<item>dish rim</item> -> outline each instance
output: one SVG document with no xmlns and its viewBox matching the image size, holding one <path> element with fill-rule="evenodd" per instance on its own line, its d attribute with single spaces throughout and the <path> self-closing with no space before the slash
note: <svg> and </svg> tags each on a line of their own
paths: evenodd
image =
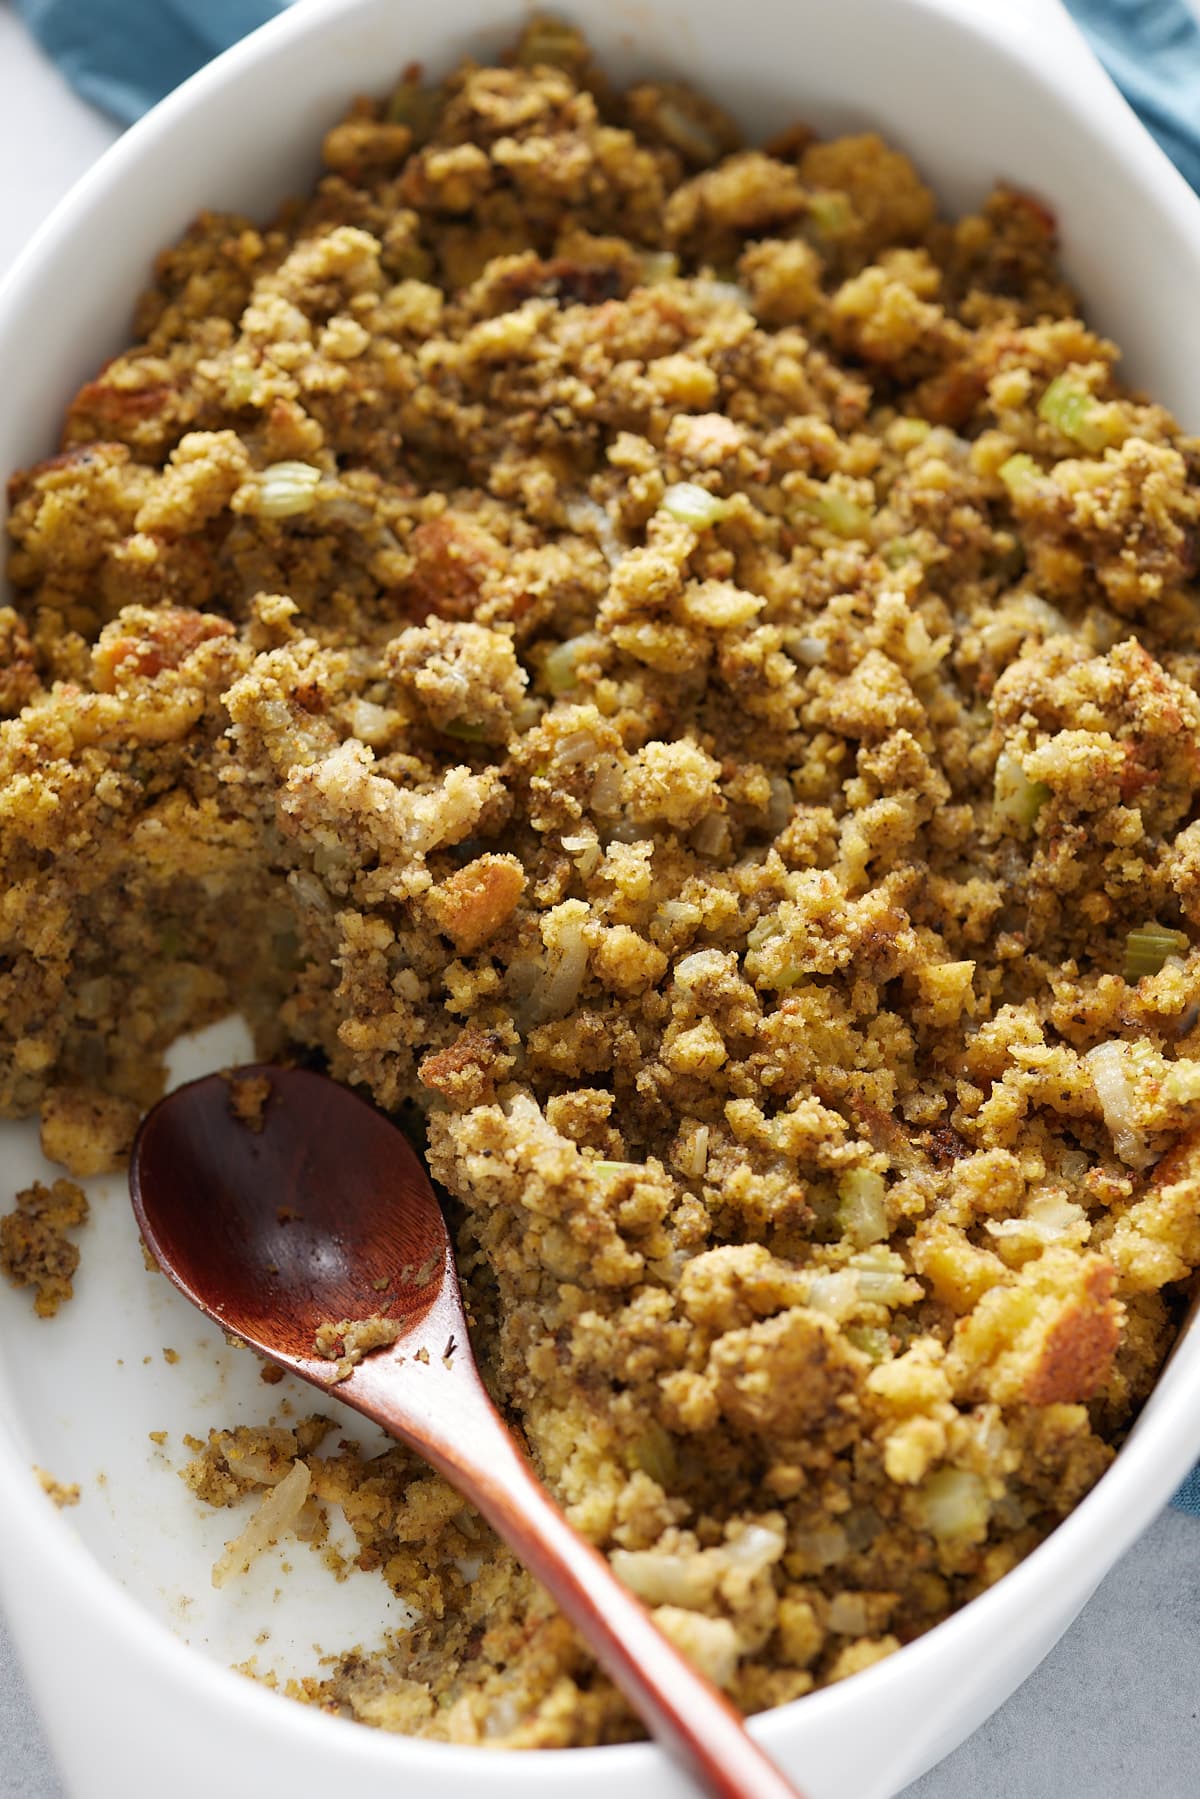
<svg viewBox="0 0 1200 1799">
<path fill-rule="evenodd" d="M 969 1649 L 973 1636 L 999 1639 L 1055 1580 L 1086 1586 L 1084 1571 L 1098 1582 L 1167 1500 L 1200 1453 L 1200 1413 L 1188 1427 L 1188 1395 L 1179 1367 L 1186 1358 L 1200 1363 L 1200 1329 L 1194 1321 L 1183 1332 L 1129 1438 L 1107 1473 L 1042 1544 L 993 1586 L 899 1652 L 843 1683 L 821 1689 L 749 1720 L 753 1733 L 778 1750 L 803 1721 L 850 1722 L 876 1704 L 883 1715 L 907 1686 L 919 1687 L 926 1664 Z M 193 1649 L 121 1585 L 38 1488 L 6 1410 L 0 1408 L 0 1488 L 7 1494 L 11 1537 L 68 1569 L 78 1597 L 138 1659 L 156 1658 L 205 1701 L 263 1727 L 289 1731 L 296 1742 L 330 1743 L 330 1726 L 342 1733 L 342 1756 L 419 1776 L 426 1767 L 441 1785 L 454 1776 L 502 1785 L 514 1768 L 511 1751 L 393 1736 L 289 1701 Z M 1121 101 L 1054 0 L 892 0 L 890 4 L 938 21 L 949 31 L 986 43 L 997 60 L 999 81 L 1013 64 L 1083 133 L 1110 130 L 1169 228 L 1182 234 L 1200 255 L 1200 202 Z M 195 107 L 220 90 L 234 73 L 268 63 L 285 42 L 318 37 L 379 0 L 305 0 L 280 14 L 202 69 L 123 134 L 56 206 L 0 281 L 0 345 L 45 262 L 58 254 L 82 220 Z M 574 1777 L 644 1777 L 659 1753 L 653 1744 L 641 1742 L 521 1756 L 521 1779 L 549 1798 L 567 1752 Z M 1064 58 L 1058 69 L 1046 53 L 1048 32 Z M 521 0 L 504 1 L 504 17 L 516 16 Z M 920 1749 L 901 1759 L 917 1772 Z M 974 1680 L 986 1687 L 991 1663 Z M 13 1553 L 0 1541 L 0 1565 Z"/>
</svg>

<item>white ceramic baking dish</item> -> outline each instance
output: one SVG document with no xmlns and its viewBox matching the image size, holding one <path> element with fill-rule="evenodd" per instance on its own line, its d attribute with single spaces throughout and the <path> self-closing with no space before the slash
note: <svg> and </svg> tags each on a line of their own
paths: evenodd
<svg viewBox="0 0 1200 1799">
<path fill-rule="evenodd" d="M 307 1551 L 295 1550 L 290 1580 L 268 1565 L 240 1595 L 212 1597 L 205 1572 L 230 1527 L 227 1514 L 202 1514 L 172 1473 L 182 1431 L 262 1415 L 288 1391 L 260 1387 L 250 1359 L 221 1349 L 166 1284 L 144 1274 L 119 1178 L 93 1184 L 94 1213 L 77 1301 L 33 1335 L 26 1296 L 0 1291 L 0 1592 L 72 1799 L 238 1799 L 267 1790 L 301 1799 L 353 1792 L 355 1799 L 455 1799 L 465 1791 L 499 1799 L 683 1798 L 685 1783 L 649 1745 L 521 1757 L 393 1739 L 295 1706 L 228 1671 L 228 1662 L 257 1651 L 262 1666 L 313 1667 L 313 1638 L 333 1650 L 399 1620 L 374 1578 L 335 1587 Z M 1191 329 L 1200 281 L 1200 205 L 1134 121 L 1052 0 L 616 0 L 556 0 L 556 10 L 583 22 L 618 77 L 651 70 L 688 78 L 732 105 L 755 136 L 802 116 L 827 131 L 873 123 L 913 154 L 951 210 L 977 202 L 997 176 L 1041 194 L 1059 214 L 1066 265 L 1096 321 L 1125 347 L 1132 376 L 1200 429 L 1200 369 Z M 413 58 L 435 71 L 466 51 L 486 53 L 514 36 L 520 0 L 447 0 L 419 9 L 391 0 L 308 0 L 210 67 L 127 134 L 52 216 L 0 293 L 0 476 L 48 452 L 72 390 L 127 339 L 132 304 L 154 254 L 206 203 L 264 213 L 313 174 L 315 144 L 353 91 L 380 89 Z M 1163 1504 L 1200 1449 L 1200 1331 L 1186 1338 L 1112 1471 L 1051 1539 L 1003 1582 L 928 1636 L 868 1672 L 753 1723 L 754 1730 L 817 1799 L 883 1799 L 955 1745 L 1010 1693 L 1057 1639 L 1107 1570 Z M 43 1169 L 31 1126 L 0 1130 L 0 1196 Z M 33 1461 L 84 1487 L 78 1510 L 56 1513 L 31 1475 Z M 197 1047 L 192 1070 L 238 1053 L 229 1036 Z M 170 1429 L 165 1451 L 146 1441 L 148 1430 Z M 182 1358 L 168 1369 L 159 1352 L 169 1344 Z"/>
</svg>

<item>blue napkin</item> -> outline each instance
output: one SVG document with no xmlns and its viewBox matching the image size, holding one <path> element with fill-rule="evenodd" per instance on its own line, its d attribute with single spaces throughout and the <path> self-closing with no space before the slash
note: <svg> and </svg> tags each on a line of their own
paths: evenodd
<svg viewBox="0 0 1200 1799">
<path fill-rule="evenodd" d="M 16 9 L 69 82 L 87 100 L 129 124 L 221 50 L 283 10 L 290 0 L 16 0 Z M 1193 187 L 1200 191 L 1200 28 L 1181 0 L 1066 0 L 1097 55 L 1136 112 Z M 1200 1517 L 1200 1466 L 1182 1485 L 1173 1502 L 1181 1509 Z"/>
<path fill-rule="evenodd" d="M 16 0 L 16 11 L 72 86 L 86 99 L 128 125 L 218 53 L 283 10 L 289 0 Z"/>
</svg>

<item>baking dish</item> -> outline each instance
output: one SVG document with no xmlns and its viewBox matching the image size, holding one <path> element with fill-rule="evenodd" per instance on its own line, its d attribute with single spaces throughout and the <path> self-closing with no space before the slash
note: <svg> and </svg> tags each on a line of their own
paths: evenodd
<svg viewBox="0 0 1200 1799">
<path fill-rule="evenodd" d="M 0 1478 L 6 1498 L 0 1585 L 70 1791 L 81 1799 L 172 1790 L 184 1799 L 273 1785 L 303 1799 L 343 1788 L 370 1799 L 404 1788 L 421 1799 L 463 1789 L 494 1795 L 581 1793 L 683 1794 L 684 1784 L 648 1746 L 516 1758 L 383 1737 L 291 1706 L 226 1670 L 269 1627 L 272 1649 L 297 1662 L 315 1635 L 332 1649 L 389 1620 L 377 1593 L 300 1587 L 280 1624 L 271 1606 L 271 1568 L 224 1612 L 204 1601 L 205 1568 L 228 1522 L 200 1521 L 146 1439 L 149 1430 L 195 1428 L 263 1402 L 248 1361 L 202 1343 L 191 1315 L 142 1270 L 118 1178 L 98 1191 L 80 1298 L 56 1325 L 32 1339 L 24 1299 L 0 1294 Z M 1041 195 L 1060 215 L 1066 264 L 1097 322 L 1128 348 L 1131 374 L 1193 424 L 1200 422 L 1200 377 L 1185 347 L 1200 261 L 1200 206 L 1127 114 L 1061 14 L 1032 0 L 749 1 L 735 12 L 709 4 L 620 4 L 595 15 L 581 2 L 557 8 L 585 22 L 600 55 L 620 76 L 651 69 L 690 79 L 724 98 L 759 136 L 800 115 L 827 131 L 874 124 L 913 154 L 951 209 L 973 204 L 998 175 Z M 410 59 L 439 68 L 469 49 L 483 55 L 513 36 L 518 14 L 510 4 L 447 0 L 433 19 L 382 0 L 309 1 L 197 78 L 122 141 L 49 222 L 0 295 L 0 364 L 7 406 L 0 427 L 0 471 L 44 455 L 69 394 L 127 334 L 131 304 L 153 253 L 205 202 L 261 213 L 310 177 L 318 137 L 355 89 L 381 86 Z M 947 1750 L 999 1703 L 1057 1638 L 1102 1575 L 1162 1503 L 1200 1446 L 1188 1393 L 1200 1347 L 1193 1332 L 1169 1367 L 1129 1447 L 1093 1495 L 1019 1570 L 936 1632 L 865 1674 L 761 1720 L 754 1727 L 817 1799 L 849 1794 L 880 1799 Z M 0 1144 L 2 1183 L 8 1191 L 39 1169 L 30 1131 L 10 1128 Z M 33 1460 L 85 1488 L 79 1512 L 55 1515 L 29 1473 Z M 197 1046 L 194 1054 L 220 1064 L 237 1053 L 228 1037 Z M 163 1346 L 183 1359 L 166 1369 Z"/>
</svg>

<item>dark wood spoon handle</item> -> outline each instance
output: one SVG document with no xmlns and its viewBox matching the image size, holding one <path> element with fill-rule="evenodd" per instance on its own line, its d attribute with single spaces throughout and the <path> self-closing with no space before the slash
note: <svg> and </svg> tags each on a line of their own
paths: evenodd
<svg viewBox="0 0 1200 1799">
<path fill-rule="evenodd" d="M 444 1435 L 427 1416 L 418 1425 L 400 1400 L 376 1386 L 367 1405 L 351 1392 L 357 1383 L 348 1381 L 344 1396 L 411 1444 L 472 1502 L 523 1563 L 542 1582 L 591 1648 L 601 1665 L 655 1735 L 716 1799 L 804 1799 L 802 1795 L 746 1732 L 743 1719 L 722 1693 L 692 1666 L 656 1626 L 644 1607 L 617 1578 L 606 1560 L 570 1524 L 539 1479 L 471 1369 L 463 1368 L 456 1383 L 454 1431 Z M 470 1414 L 470 1430 L 464 1430 L 464 1413 Z"/>
</svg>

